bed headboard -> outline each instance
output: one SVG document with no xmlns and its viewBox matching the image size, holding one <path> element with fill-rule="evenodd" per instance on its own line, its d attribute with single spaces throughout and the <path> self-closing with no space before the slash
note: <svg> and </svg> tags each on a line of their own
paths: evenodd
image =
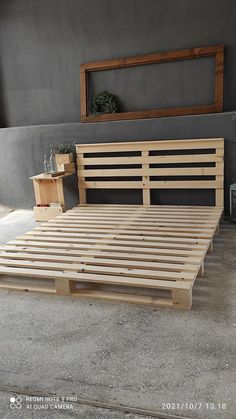
<svg viewBox="0 0 236 419">
<path fill-rule="evenodd" d="M 80 196 L 80 204 L 86 204 L 86 189 L 143 189 L 143 205 L 150 205 L 150 189 L 213 189 L 215 193 L 215 205 L 223 207 L 224 197 L 224 168 L 223 164 L 224 154 L 224 138 L 214 138 L 212 139 L 198 139 L 176 140 L 131 142 L 105 143 L 81 144 L 76 145 L 78 172 L 78 184 Z"/>
</svg>

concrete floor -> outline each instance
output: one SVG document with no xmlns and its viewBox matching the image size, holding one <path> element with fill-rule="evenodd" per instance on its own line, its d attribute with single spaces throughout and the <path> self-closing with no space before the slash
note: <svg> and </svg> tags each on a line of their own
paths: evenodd
<svg viewBox="0 0 236 419">
<path fill-rule="evenodd" d="M 160 418 L 171 414 L 175 417 L 236 419 L 236 409 L 232 399 L 236 395 L 235 381 L 235 342 L 236 320 L 235 316 L 236 248 L 236 224 L 224 223 L 219 236 L 215 238 L 214 253 L 207 256 L 205 275 L 196 281 L 193 294 L 193 307 L 191 311 L 181 311 L 91 300 L 59 297 L 36 294 L 0 291 L 0 418 L 73 418 L 148 418 L 132 413 L 119 411 L 115 409 L 102 409 L 79 403 L 79 399 L 96 400 L 113 404 L 153 410 L 160 413 Z M 0 220 L 0 243 L 4 242 L 34 227 L 32 211 L 15 211 Z M 73 410 L 34 410 L 26 409 L 26 395 L 48 396 L 52 394 L 77 397 L 78 401 L 72 404 Z M 12 395 L 21 396 L 23 407 L 18 410 L 9 408 L 9 400 Z M 162 409 L 164 403 L 172 403 L 172 409 Z M 226 409 L 220 409 L 218 404 L 226 403 Z M 177 403 L 185 405 L 179 410 Z"/>
<path fill-rule="evenodd" d="M 12 211 L 14 211 L 10 208 L 2 205 L 0 205 L 0 218 L 3 218 L 4 217 Z"/>
</svg>

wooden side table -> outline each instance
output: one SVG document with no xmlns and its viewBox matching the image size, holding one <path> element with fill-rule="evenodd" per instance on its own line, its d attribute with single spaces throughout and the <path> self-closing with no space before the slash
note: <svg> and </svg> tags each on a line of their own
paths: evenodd
<svg viewBox="0 0 236 419">
<path fill-rule="evenodd" d="M 43 173 L 29 178 L 33 181 L 36 205 L 34 208 L 35 220 L 38 221 L 47 221 L 61 214 L 65 209 L 65 205 L 63 185 L 63 178 L 67 177 L 72 175 L 72 173 L 67 173 L 56 176 L 51 175 L 46 173 Z M 49 205 L 52 203 L 58 203 L 61 205 L 57 207 L 43 206 L 36 206 L 39 205 Z"/>
</svg>

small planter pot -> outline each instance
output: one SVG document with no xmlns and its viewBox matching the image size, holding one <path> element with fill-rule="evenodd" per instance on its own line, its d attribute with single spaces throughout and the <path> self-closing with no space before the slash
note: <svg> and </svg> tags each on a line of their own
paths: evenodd
<svg viewBox="0 0 236 419">
<path fill-rule="evenodd" d="M 55 158 L 56 162 L 57 165 L 66 164 L 72 163 L 73 161 L 73 153 L 69 153 L 67 154 L 55 154 Z"/>
</svg>

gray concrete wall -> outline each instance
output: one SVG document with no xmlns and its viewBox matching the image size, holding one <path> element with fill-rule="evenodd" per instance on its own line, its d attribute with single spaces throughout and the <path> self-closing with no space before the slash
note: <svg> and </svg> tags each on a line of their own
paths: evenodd
<svg viewBox="0 0 236 419">
<path fill-rule="evenodd" d="M 29 177 L 41 171 L 44 152 L 49 152 L 50 145 L 60 141 L 70 143 L 74 141 L 79 143 L 105 142 L 149 139 L 153 140 L 187 138 L 225 137 L 225 196 L 226 214 L 229 208 L 228 191 L 230 183 L 236 182 L 236 168 L 235 164 L 236 152 L 236 113 L 228 113 L 194 116 L 178 117 L 104 123 L 82 124 L 84 123 L 36 126 L 4 129 L 0 130 L 0 142 L 1 146 L 0 161 L 0 202 L 8 206 L 28 208 L 33 206 L 34 200 L 33 190 Z M 207 191 L 199 191 L 191 192 L 187 190 L 179 191 L 156 191 L 153 197 L 153 203 L 164 203 L 179 204 L 183 203 L 202 204 L 213 204 L 213 195 Z M 140 197 L 138 192 L 121 191 L 114 194 L 107 191 L 101 192 L 99 196 L 92 193 L 89 197 L 90 203 L 99 198 L 99 202 L 111 202 L 140 203 Z M 77 202 L 78 194 L 75 179 L 68 179 L 65 189 L 71 206 Z"/>
<path fill-rule="evenodd" d="M 79 77 L 80 64 L 84 62 L 194 47 L 224 43 L 226 48 L 225 57 L 225 84 L 224 105 L 225 111 L 236 110 L 236 81 L 235 77 L 236 65 L 236 0 L 97 0 L 45 0 L 41 1 L 29 0 L 0 0 L 0 127 L 13 126 L 80 122 Z M 190 62 L 161 65 L 121 71 L 101 73 L 92 79 L 95 91 L 108 88 L 119 95 L 125 109 L 129 110 L 159 106 L 168 106 L 205 103 L 212 100 L 212 92 L 211 63 L 203 60 L 199 63 L 195 60 Z"/>
<path fill-rule="evenodd" d="M 235 29 L 236 13 L 236 2 L 232 0 L 98 0 L 47 0 L 43 1 L 27 0 L 0 0 L 0 126 L 5 128 L 0 130 L 0 202 L 13 207 L 32 208 L 34 197 L 31 182 L 28 178 L 42 170 L 43 153 L 49 152 L 50 145 L 59 142 L 85 142 L 180 138 L 226 137 L 226 211 L 228 211 L 228 185 L 236 180 L 235 156 L 236 152 L 236 127 L 235 115 L 232 111 L 236 110 L 236 33 Z M 199 46 L 213 45 L 219 43 L 225 43 L 225 78 L 224 109 L 229 112 L 221 114 L 159 119 L 87 124 L 80 124 L 79 73 L 80 64 L 84 62 Z M 213 90 L 211 75 L 212 62 L 208 60 L 182 63 L 166 64 L 158 68 L 150 67 L 115 72 L 107 72 L 94 75 L 91 81 L 95 93 L 99 89 L 108 88 L 119 94 L 125 109 L 145 109 L 149 107 L 200 103 L 212 100 Z M 155 191 L 152 195 L 153 203 L 190 203 L 194 204 L 213 203 L 212 193 L 205 191 Z M 107 191 L 99 193 L 90 192 L 88 201 L 111 202 L 140 202 L 140 192 L 116 191 L 115 195 Z M 77 204 L 78 197 L 75 178 L 66 180 L 65 189 L 69 205 Z"/>
</svg>

